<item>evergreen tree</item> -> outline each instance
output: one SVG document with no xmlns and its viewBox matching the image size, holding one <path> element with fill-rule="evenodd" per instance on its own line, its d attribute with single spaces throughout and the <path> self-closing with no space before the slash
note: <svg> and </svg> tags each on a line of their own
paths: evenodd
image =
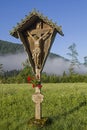
<svg viewBox="0 0 87 130">
<path fill-rule="evenodd" d="M 87 66 L 87 56 L 85 56 L 84 59 L 84 65 Z"/>
<path fill-rule="evenodd" d="M 30 67 L 30 64 L 29 59 L 26 59 L 25 62 L 22 63 L 23 67 L 23 68 L 28 67 Z"/>
<path fill-rule="evenodd" d="M 0 75 L 1 75 L 3 71 L 2 68 L 2 64 L 0 64 Z"/>
<path fill-rule="evenodd" d="M 27 82 L 27 78 L 30 74 L 31 77 L 33 75 L 32 68 L 30 67 L 25 67 L 24 69 L 20 71 L 21 72 L 17 75 L 16 79 L 17 83 L 26 83 Z"/>
<path fill-rule="evenodd" d="M 74 42 L 73 44 L 68 47 L 68 48 L 70 52 L 66 54 L 70 57 L 70 69 L 69 67 L 70 74 L 74 73 L 74 68 L 76 64 L 79 68 L 79 62 L 77 57 L 78 55 L 78 53 L 76 49 L 76 44 Z"/>
</svg>

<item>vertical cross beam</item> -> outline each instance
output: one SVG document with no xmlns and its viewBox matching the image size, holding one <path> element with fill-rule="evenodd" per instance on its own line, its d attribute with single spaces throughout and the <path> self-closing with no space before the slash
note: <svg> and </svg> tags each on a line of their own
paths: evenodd
<svg viewBox="0 0 87 130">
<path fill-rule="evenodd" d="M 36 103 L 35 104 L 35 119 L 41 119 L 42 115 L 41 104 L 40 102 Z"/>
</svg>

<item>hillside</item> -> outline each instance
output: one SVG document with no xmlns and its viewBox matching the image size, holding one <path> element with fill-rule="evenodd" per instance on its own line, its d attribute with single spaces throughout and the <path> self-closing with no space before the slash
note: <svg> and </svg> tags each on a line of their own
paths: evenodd
<svg viewBox="0 0 87 130">
<path fill-rule="evenodd" d="M 24 49 L 23 44 L 14 43 L 6 41 L 0 40 L 0 55 L 6 55 L 11 54 L 24 53 L 25 52 Z M 63 57 L 57 54 L 51 53 L 49 55 L 50 59 L 59 58 L 64 58 L 62 59 L 68 60 Z"/>
<path fill-rule="evenodd" d="M 26 61 L 25 60 L 29 57 L 27 57 L 27 53 L 24 50 L 24 48 L 22 44 L 13 43 L 5 41 L 0 40 L 0 64 L 3 64 L 3 70 L 5 71 L 9 70 L 8 71 L 16 69 L 17 70 L 19 70 L 23 68 L 22 63 Z M 70 62 L 69 60 L 61 56 L 56 54 L 50 53 L 48 57 L 43 71 L 49 74 L 53 74 L 62 75 L 64 71 L 67 73 L 69 72 Z M 75 73 L 78 73 L 83 74 L 84 72 L 84 74 L 87 73 L 87 68 L 84 64 L 80 64 L 78 68 L 76 65 L 74 70 L 77 72 Z"/>
<path fill-rule="evenodd" d="M 15 43 L 15 44 L 11 42 L 5 41 L 0 40 L 0 55 L 4 55 L 11 54 L 11 53 L 14 54 L 24 52 L 24 50 L 23 45 Z"/>
<path fill-rule="evenodd" d="M 14 54 L 19 53 L 24 53 L 24 48 L 22 44 L 14 43 L 6 41 L 0 40 L 0 55 Z M 51 59 L 58 58 L 62 57 L 60 58 L 64 58 L 59 55 L 52 53 L 50 53 L 49 56 Z"/>
<path fill-rule="evenodd" d="M 15 70 L 13 69 L 19 70 L 23 68 L 22 63 L 25 62 L 26 59 L 28 58 L 24 50 L 24 48 L 22 44 L 13 43 L 5 41 L 0 40 L 0 64 L 3 64 L 3 70 L 6 71 Z M 50 53 L 48 57 L 43 71 L 49 73 L 62 74 L 65 70 L 66 66 L 65 68 L 65 61 L 67 64 L 68 60 L 61 56 L 56 54 Z M 61 69 L 61 65 L 62 67 L 64 69 Z"/>
</svg>

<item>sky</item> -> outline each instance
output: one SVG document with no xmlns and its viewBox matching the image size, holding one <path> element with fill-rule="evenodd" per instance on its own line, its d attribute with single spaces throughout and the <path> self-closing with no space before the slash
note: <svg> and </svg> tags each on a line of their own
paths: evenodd
<svg viewBox="0 0 87 130">
<path fill-rule="evenodd" d="M 51 52 L 58 54 L 66 58 L 69 58 L 67 54 L 69 51 L 68 47 L 74 43 L 76 44 L 76 49 L 78 53 L 78 59 L 82 64 L 84 61 L 84 57 L 87 56 L 87 0 L 6 0 L 0 0 L 0 40 L 3 40 L 17 43 L 21 43 L 21 41 L 11 36 L 10 37 L 9 31 L 13 29 L 14 26 L 16 26 L 17 22 L 21 22 L 21 19 L 24 19 L 26 14 L 27 16 L 34 8 L 44 15 L 48 17 L 48 19 L 52 19 L 54 23 L 56 22 L 60 27 L 60 25 L 62 26 L 62 30 L 64 34 L 64 36 L 59 36 L 61 35 L 57 34 L 52 47 L 51 50 Z"/>
</svg>

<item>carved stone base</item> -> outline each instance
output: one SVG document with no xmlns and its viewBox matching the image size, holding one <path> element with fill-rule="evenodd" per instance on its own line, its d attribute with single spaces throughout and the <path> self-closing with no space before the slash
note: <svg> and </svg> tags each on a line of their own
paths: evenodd
<svg viewBox="0 0 87 130">
<path fill-rule="evenodd" d="M 36 93 L 32 95 L 32 99 L 35 104 L 35 119 L 41 119 L 42 115 L 42 111 L 41 104 L 43 100 L 43 96 L 44 97 L 41 93 Z"/>
</svg>

